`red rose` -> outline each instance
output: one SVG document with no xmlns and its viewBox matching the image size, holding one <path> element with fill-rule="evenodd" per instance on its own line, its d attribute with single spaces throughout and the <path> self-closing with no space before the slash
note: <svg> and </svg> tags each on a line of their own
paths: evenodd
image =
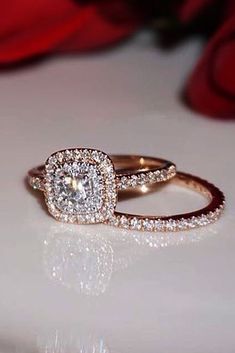
<svg viewBox="0 0 235 353">
<path fill-rule="evenodd" d="M 128 5 L 123 0 L 116 0 L 111 3 L 107 1 L 92 1 L 81 4 L 79 1 L 67 0 L 39 0 L 35 1 L 27 0 L 7 0 L 1 5 L 0 48 L 0 64 L 6 64 L 33 56 L 55 51 L 78 51 L 89 50 L 107 45 L 120 40 L 133 32 L 138 27 L 138 18 L 133 13 Z"/>
<path fill-rule="evenodd" d="M 225 23 L 218 31 L 207 47 L 201 59 L 191 77 L 187 85 L 186 94 L 188 100 L 191 106 L 197 110 L 205 114 L 221 117 L 235 117 L 235 33 L 235 15 Z"/>
<path fill-rule="evenodd" d="M 180 2 L 177 10 L 179 19 L 184 23 L 191 21 L 200 13 L 204 11 L 208 6 L 216 2 L 214 1 L 216 0 L 184 0 Z"/>
<path fill-rule="evenodd" d="M 216 17 L 217 29 L 210 40 L 201 58 L 189 80 L 186 86 L 186 98 L 191 107 L 204 114 L 213 116 L 230 118 L 235 116 L 235 23 L 235 0 L 224 0 L 223 3 L 215 0 L 184 0 L 175 4 L 177 4 L 175 13 L 180 23 L 186 26 L 193 23 L 196 30 L 196 23 L 200 32 L 200 20 L 202 17 L 205 25 L 205 21 L 211 22 L 212 18 L 208 17 L 209 12 L 212 17 L 216 12 Z"/>
<path fill-rule="evenodd" d="M 221 18 L 229 17 L 231 13 L 234 13 L 235 9 L 235 0 L 224 0 L 223 2 L 216 0 L 187 0 L 177 1 L 175 5 L 177 16 L 181 23 L 188 23 L 192 21 L 199 16 L 204 14 L 207 10 L 211 10 L 211 14 L 215 13 L 219 8 L 220 12 Z M 210 22 L 212 18 L 208 18 L 208 22 Z"/>
</svg>

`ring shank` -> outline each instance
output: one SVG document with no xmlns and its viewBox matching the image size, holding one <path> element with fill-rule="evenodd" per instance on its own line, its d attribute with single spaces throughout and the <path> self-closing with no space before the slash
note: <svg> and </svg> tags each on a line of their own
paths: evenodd
<svg viewBox="0 0 235 353">
<path fill-rule="evenodd" d="M 176 169 L 175 165 L 171 162 L 160 158 L 140 156 L 138 155 L 111 155 L 110 157 L 114 164 L 116 174 L 117 186 L 119 190 L 157 182 L 161 182 L 166 181 L 174 177 L 176 173 Z M 28 180 L 30 185 L 35 189 L 39 190 L 44 191 L 44 172 L 45 168 L 43 164 L 37 167 L 32 169 L 28 172 Z"/>
<path fill-rule="evenodd" d="M 108 223 L 118 227 L 138 230 L 157 231 L 175 231 L 188 229 L 209 224 L 217 220 L 223 211 L 225 200 L 224 194 L 215 186 L 205 180 L 193 175 L 182 172 L 177 172 L 177 175 L 168 182 L 170 183 L 179 185 L 185 188 L 186 187 L 199 193 L 208 199 L 208 205 L 201 209 L 189 213 L 179 214 L 168 216 L 138 215 L 120 212 L 115 211 L 112 219 Z M 140 188 L 138 193 L 143 194 Z"/>
<path fill-rule="evenodd" d="M 160 158 L 148 157 L 144 156 L 132 155 L 112 155 L 110 156 L 114 164 L 114 165 L 117 175 L 124 174 L 128 175 L 129 173 L 136 172 L 140 173 L 144 171 L 155 170 L 156 168 L 159 170 L 167 168 L 169 168 L 174 164 L 170 162 Z"/>
</svg>

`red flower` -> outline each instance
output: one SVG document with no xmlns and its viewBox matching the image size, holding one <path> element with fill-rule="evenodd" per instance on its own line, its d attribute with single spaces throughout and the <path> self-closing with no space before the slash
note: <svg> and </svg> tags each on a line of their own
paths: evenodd
<svg viewBox="0 0 235 353">
<path fill-rule="evenodd" d="M 212 116 L 231 118 L 235 118 L 235 26 L 235 0 L 225 0 L 220 5 L 220 17 L 217 18 L 217 24 L 218 28 L 209 41 L 203 54 L 188 82 L 185 90 L 187 100 L 191 107 L 204 114 Z M 218 17 L 218 8 L 219 2 L 215 0 L 184 0 L 179 3 L 176 10 L 177 16 L 180 22 L 185 25 L 189 24 L 197 19 L 196 23 L 200 23 L 198 20 L 203 16 L 205 21 L 205 14 L 208 9 L 212 15 L 216 8 Z M 208 22 L 212 19 L 208 17 Z"/>
<path fill-rule="evenodd" d="M 184 0 L 179 3 L 180 5 L 177 10 L 179 19 L 184 23 L 192 21 L 199 13 L 204 11 L 208 6 L 216 2 L 214 1 L 216 0 Z"/>
<path fill-rule="evenodd" d="M 186 93 L 189 103 L 197 110 L 205 114 L 221 117 L 235 117 L 235 34 L 235 15 L 221 27 L 208 45 L 202 57 L 190 79 L 187 86 Z"/>
<path fill-rule="evenodd" d="M 235 0 L 225 0 L 222 2 L 219 0 L 183 0 L 179 1 L 177 0 L 173 0 L 173 2 L 176 1 L 174 8 L 178 18 L 183 24 L 188 23 L 192 21 L 196 18 L 204 14 L 207 10 L 211 10 L 211 16 L 219 9 L 221 13 L 220 14 L 222 19 L 228 17 L 235 12 Z M 210 22 L 212 18 L 208 18 L 207 21 Z"/>
<path fill-rule="evenodd" d="M 53 52 L 70 52 L 90 50 L 110 45 L 124 38 L 134 32 L 147 17 L 150 21 L 162 11 L 165 6 L 186 28 L 190 28 L 191 21 L 195 25 L 201 17 L 207 20 L 208 9 L 212 15 L 216 8 L 216 21 L 211 28 L 217 23 L 218 28 L 206 48 L 200 61 L 186 86 L 186 96 L 188 101 L 193 108 L 205 114 L 223 117 L 235 117 L 235 0 L 183 0 L 167 0 L 163 3 L 158 0 L 149 0 L 145 3 L 140 0 L 49 0 L 39 0 L 35 1 L 27 0 L 8 0 L 1 3 L 0 50 L 0 64 L 10 64 L 30 57 Z M 208 17 L 209 23 L 212 18 Z"/>
<path fill-rule="evenodd" d="M 0 48 L 0 64 L 6 64 L 27 58 L 32 56 L 39 55 L 54 51 L 80 51 L 89 50 L 107 45 L 120 40 L 133 32 L 138 25 L 138 18 L 133 13 L 125 1 L 115 0 L 110 3 L 106 0 L 79 3 L 72 0 L 39 0 L 35 1 L 27 0 L 7 0 L 1 5 Z"/>
</svg>

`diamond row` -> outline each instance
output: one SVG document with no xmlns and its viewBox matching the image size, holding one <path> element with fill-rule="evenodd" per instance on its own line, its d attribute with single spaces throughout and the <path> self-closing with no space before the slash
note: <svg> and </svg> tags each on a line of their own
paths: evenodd
<svg viewBox="0 0 235 353">
<path fill-rule="evenodd" d="M 126 189 L 153 183 L 166 181 L 172 178 L 176 175 L 176 168 L 173 164 L 167 168 L 158 169 L 154 171 L 150 171 L 144 172 L 134 175 L 132 175 L 116 176 L 118 190 L 124 190 Z"/>
<path fill-rule="evenodd" d="M 181 217 L 177 220 L 169 218 L 170 219 L 162 218 L 145 218 L 128 215 L 128 216 L 123 215 L 116 213 L 111 217 L 107 223 L 113 226 L 122 228 L 126 229 L 143 231 L 162 232 L 168 232 L 182 231 L 192 229 L 199 227 L 208 225 L 218 220 L 222 213 L 225 205 L 224 201 L 218 208 L 205 214 L 201 214 L 200 216 L 194 216 L 187 218 Z"/>
</svg>

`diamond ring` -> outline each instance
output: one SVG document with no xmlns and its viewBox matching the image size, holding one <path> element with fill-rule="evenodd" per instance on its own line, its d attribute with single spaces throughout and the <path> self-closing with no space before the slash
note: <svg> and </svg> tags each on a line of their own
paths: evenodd
<svg viewBox="0 0 235 353">
<path fill-rule="evenodd" d="M 177 172 L 176 175 L 170 182 L 193 190 L 203 195 L 207 199 L 208 203 L 204 208 L 188 213 L 165 216 L 146 216 L 124 213 L 115 211 L 106 223 L 118 227 L 129 229 L 147 231 L 158 231 L 163 232 L 170 231 L 170 232 L 187 230 L 208 225 L 218 220 L 222 213 L 225 205 L 225 199 L 224 195 L 220 189 L 205 180 L 193 175 L 181 172 Z M 149 187 L 145 187 L 144 191 L 140 188 L 138 191 L 140 194 L 147 191 Z"/>
<path fill-rule="evenodd" d="M 113 217 L 117 201 L 117 190 L 165 181 L 174 177 L 176 173 L 176 168 L 174 164 L 168 161 L 156 158 L 149 157 L 121 155 L 109 156 L 103 152 L 92 149 L 76 148 L 78 149 L 68 149 L 53 153 L 47 160 L 44 166 L 37 167 L 29 171 L 28 176 L 29 183 L 34 189 L 38 189 L 44 192 L 46 204 L 51 215 L 58 220 L 70 223 L 88 224 L 106 222 Z"/>
</svg>

